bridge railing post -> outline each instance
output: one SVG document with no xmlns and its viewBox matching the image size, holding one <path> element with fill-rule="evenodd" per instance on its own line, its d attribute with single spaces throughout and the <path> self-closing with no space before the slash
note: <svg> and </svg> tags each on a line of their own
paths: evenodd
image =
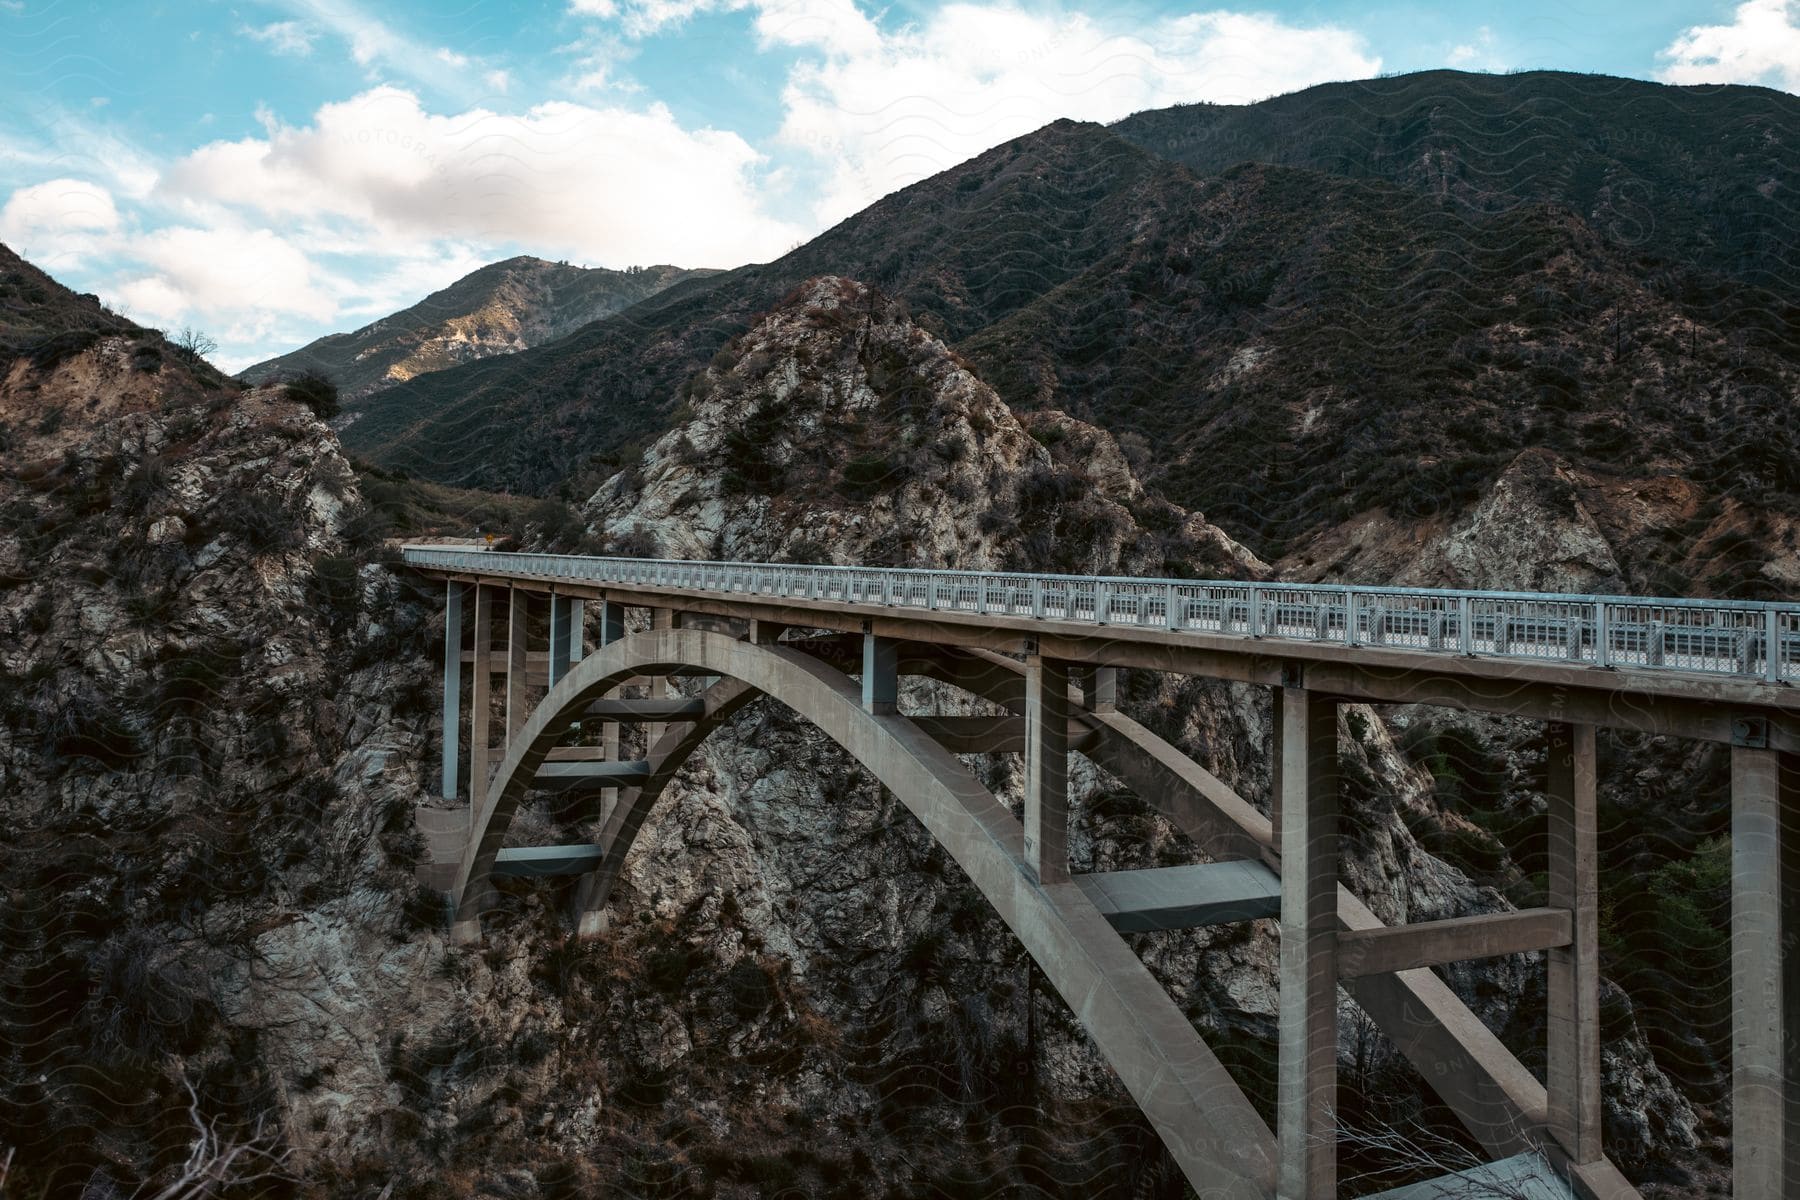
<svg viewBox="0 0 1800 1200">
<path fill-rule="evenodd" d="M 1607 668 L 1611 666 L 1611 637 L 1609 607 L 1603 600 L 1595 603 L 1594 621 L 1595 639 L 1595 662 L 1598 667 Z"/>
<path fill-rule="evenodd" d="M 1176 583 L 1165 584 L 1165 623 L 1170 629 L 1179 631 L 1185 627 L 1181 606 L 1184 602 Z"/>
<path fill-rule="evenodd" d="M 1305 688 L 1295 672 L 1276 708 L 1281 720 L 1279 753 L 1281 885 L 1277 1138 L 1280 1157 L 1277 1195 L 1284 1200 L 1326 1200 L 1336 1196 L 1337 915 L 1338 857 L 1337 713 L 1335 701 Z"/>
<path fill-rule="evenodd" d="M 1775 608 L 1765 610 L 1763 634 L 1764 680 L 1770 683 L 1782 683 L 1784 666 L 1780 614 Z"/>
</svg>

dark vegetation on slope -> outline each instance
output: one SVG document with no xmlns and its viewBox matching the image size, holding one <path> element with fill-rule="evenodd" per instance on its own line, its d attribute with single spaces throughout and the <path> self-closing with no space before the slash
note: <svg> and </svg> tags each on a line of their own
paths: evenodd
<svg viewBox="0 0 1800 1200">
<path fill-rule="evenodd" d="M 1800 97 L 1770 89 L 1740 86 L 1676 87 L 1616 77 L 1543 71 L 1495 75 L 1439 70 L 1309 88 L 1249 105 L 1185 105 L 1135 114 L 1112 128 L 1144 149 L 1210 176 L 1244 162 L 1269 163 L 1392 183 L 1452 201 L 1459 209 L 1490 213 L 1546 202 L 1569 209 L 1614 244 L 1774 289 L 1794 288 L 1794 232 L 1800 218 L 1800 164 L 1793 132 L 1800 123 Z"/>
<path fill-rule="evenodd" d="M 1049 404 L 1112 430 L 1141 433 L 1158 451 L 1149 477 L 1172 501 L 1200 511 L 1262 553 L 1279 557 L 1306 535 L 1378 506 L 1410 519 L 1456 512 L 1475 500 L 1522 447 L 1547 446 L 1577 463 L 1624 474 L 1680 473 L 1720 496 L 1745 495 L 1792 511 L 1800 496 L 1800 430 L 1783 401 L 1795 379 L 1800 307 L 1774 294 L 1629 257 L 1574 217 L 1539 204 L 1483 216 L 1410 191 L 1288 168 L 1244 166 L 1192 186 L 1177 202 L 1142 211 L 1137 239 L 1041 300 L 965 340 L 960 347 L 1014 407 Z"/>
</svg>

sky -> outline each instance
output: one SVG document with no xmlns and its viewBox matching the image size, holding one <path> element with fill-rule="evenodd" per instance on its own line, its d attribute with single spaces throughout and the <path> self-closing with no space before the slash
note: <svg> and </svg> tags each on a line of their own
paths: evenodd
<svg viewBox="0 0 1800 1200">
<path fill-rule="evenodd" d="M 519 254 L 613 268 L 660 263 L 723 268 L 773 258 L 887 194 L 1060 117 L 1102 121 L 1182 102 L 1245 103 L 1314 84 L 1449 66 L 1467 70 L 1569 69 L 1686 84 L 1736 81 L 1800 92 L 1800 0 L 1511 0 L 1507 3 L 1264 3 L 1222 8 L 1138 0 L 1088 4 L 1006 0 L 546 0 L 542 3 L 399 0 L 0 1 L 0 240 L 69 285 L 148 326 L 199 329 L 220 344 L 213 361 L 230 371 L 401 309 L 485 263 Z"/>
</svg>

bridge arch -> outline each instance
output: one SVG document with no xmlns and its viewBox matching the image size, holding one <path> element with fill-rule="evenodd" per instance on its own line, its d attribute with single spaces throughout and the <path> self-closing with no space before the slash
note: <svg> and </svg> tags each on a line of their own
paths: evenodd
<svg viewBox="0 0 1800 1200">
<path fill-rule="evenodd" d="M 867 712 L 858 685 L 837 668 L 799 650 L 693 629 L 660 629 L 624 636 L 581 661 L 539 704 L 513 741 L 477 811 L 454 891 L 458 935 L 476 934 L 488 880 L 514 814 L 548 753 L 588 704 L 633 677 L 688 669 L 721 677 L 705 694 L 705 713 L 685 729 L 674 729 L 655 747 L 649 780 L 623 794 L 602 830 L 603 862 L 580 886 L 577 903 L 591 910 L 603 902 L 654 802 L 689 753 L 736 710 L 759 694 L 770 696 L 819 728 L 897 796 L 955 861 L 1016 936 L 1086 1029 L 1200 1196 L 1224 1200 L 1265 1200 L 1275 1194 L 1276 1150 L 1270 1129 L 1157 981 L 1075 883 L 1039 884 L 1027 873 L 1018 819 L 951 754 L 905 716 Z"/>
</svg>

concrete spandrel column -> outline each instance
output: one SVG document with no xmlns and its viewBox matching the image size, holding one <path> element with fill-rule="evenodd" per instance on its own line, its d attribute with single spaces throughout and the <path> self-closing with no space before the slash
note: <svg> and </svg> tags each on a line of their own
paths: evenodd
<svg viewBox="0 0 1800 1200">
<path fill-rule="evenodd" d="M 492 726 L 491 682 L 493 673 L 492 652 L 493 609 L 498 588 L 477 583 L 474 608 L 471 699 L 470 770 L 469 786 L 472 811 L 478 812 L 488 789 Z"/>
<path fill-rule="evenodd" d="M 862 685 L 863 708 L 868 712 L 883 715 L 897 713 L 898 676 L 897 669 L 898 658 L 897 644 L 891 639 L 865 632 L 863 648 Z"/>
<path fill-rule="evenodd" d="M 462 617 L 463 585 L 452 580 L 446 586 L 443 693 L 442 702 L 441 781 L 440 796 L 453 800 L 458 796 L 459 742 L 461 715 Z"/>
<path fill-rule="evenodd" d="M 1277 1194 L 1280 1200 L 1332 1200 L 1336 1196 L 1337 866 L 1338 862 L 1337 725 L 1336 702 L 1300 687 L 1286 687 L 1281 702 L 1281 920 L 1277 1137 L 1280 1157 Z"/>
<path fill-rule="evenodd" d="M 1734 744 L 1732 752 L 1732 935 L 1733 1019 L 1732 1074 L 1733 1114 L 1733 1195 L 1736 1200 L 1789 1200 L 1800 1186 L 1800 1130 L 1800 1054 L 1793 1044 L 1800 1035 L 1800 954 L 1789 943 L 1800 931 L 1800 770 L 1793 757 L 1765 748 Z"/>
<path fill-rule="evenodd" d="M 612 600 L 601 601 L 598 637 L 598 645 L 603 648 L 623 638 L 626 634 L 624 605 Z"/>
<path fill-rule="evenodd" d="M 552 690 L 567 673 L 570 660 L 569 648 L 570 632 L 570 601 L 567 597 L 552 593 L 550 599 L 549 647 L 546 655 L 548 688 Z"/>
<path fill-rule="evenodd" d="M 1603 1158 L 1601 1129 L 1599 985 L 1596 743 L 1594 726 L 1551 723 L 1546 730 L 1549 753 L 1546 794 L 1548 805 L 1548 906 L 1571 911 L 1571 944 L 1547 951 L 1548 992 L 1546 1081 L 1551 1131 L 1573 1162 L 1584 1166 Z"/>
<path fill-rule="evenodd" d="M 1118 677 L 1120 672 L 1115 667 L 1100 667 L 1095 670 L 1094 689 L 1087 697 L 1086 702 L 1088 708 L 1101 713 L 1117 712 Z"/>
<path fill-rule="evenodd" d="M 656 631 L 667 631 L 677 627 L 677 613 L 671 608 L 654 608 L 652 612 L 652 629 Z M 650 678 L 649 697 L 655 700 L 666 699 L 670 694 L 670 682 L 666 676 L 657 675 Z M 647 755 L 662 737 L 667 727 L 666 723 L 656 722 L 645 725 L 646 749 Z"/>
<path fill-rule="evenodd" d="M 1025 795 L 1023 829 L 1023 856 L 1028 873 L 1039 883 L 1058 883 L 1068 881 L 1068 779 L 1069 669 L 1068 664 L 1033 655 L 1026 659 L 1025 750 Z"/>
<path fill-rule="evenodd" d="M 510 746 L 513 739 L 524 726 L 530 714 L 531 702 L 527 681 L 528 671 L 528 621 L 530 592 L 513 586 L 509 591 L 507 649 L 505 745 Z"/>
</svg>

